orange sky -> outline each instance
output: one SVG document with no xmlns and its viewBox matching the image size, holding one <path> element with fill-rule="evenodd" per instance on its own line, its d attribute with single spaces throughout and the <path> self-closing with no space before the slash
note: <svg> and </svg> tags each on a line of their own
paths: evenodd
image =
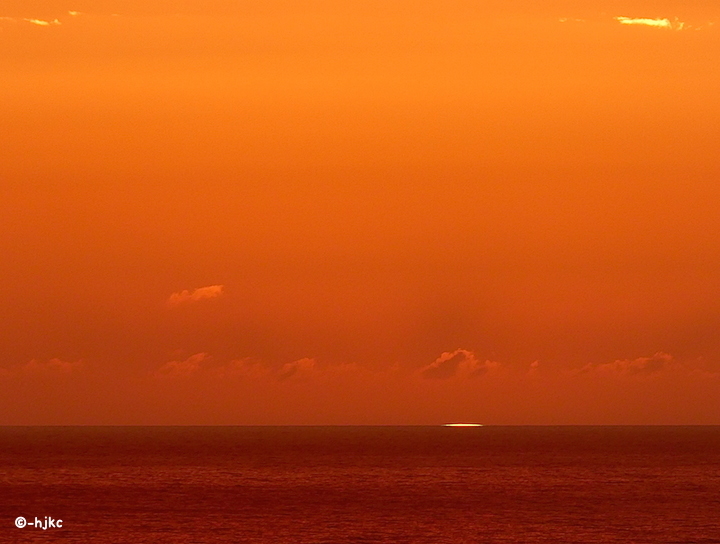
<svg viewBox="0 0 720 544">
<path fill-rule="evenodd" d="M 221 0 L 211 2 L 11 0 L 0 5 L 0 193 L 0 424 L 432 424 L 461 420 L 491 424 L 720 423 L 720 163 L 718 159 L 720 10 L 710 2 L 556 2 L 386 1 L 368 2 Z"/>
</svg>

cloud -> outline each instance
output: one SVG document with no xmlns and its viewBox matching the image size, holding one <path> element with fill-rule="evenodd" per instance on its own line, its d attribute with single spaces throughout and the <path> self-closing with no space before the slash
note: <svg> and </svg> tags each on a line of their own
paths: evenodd
<svg viewBox="0 0 720 544">
<path fill-rule="evenodd" d="M 609 363 L 597 364 L 587 364 L 576 372 L 577 374 L 598 373 L 598 374 L 611 375 L 632 376 L 637 375 L 646 376 L 653 375 L 672 368 L 676 368 L 680 366 L 674 359 L 672 355 L 662 352 L 658 352 L 650 357 L 643 357 L 632 359 L 617 360 Z"/>
<path fill-rule="evenodd" d="M 671 21 L 666 18 L 659 19 L 647 18 L 635 18 L 620 16 L 613 18 L 623 25 L 636 25 L 675 30 L 681 30 L 685 27 L 686 23 L 677 20 Z"/>
<path fill-rule="evenodd" d="M 701 30 L 714 24 L 710 21 L 700 26 L 682 21 L 676 18 L 672 19 L 666 18 L 651 18 L 635 17 L 617 16 L 611 18 L 616 22 L 625 26 L 644 26 L 661 29 L 678 31 L 685 30 Z M 557 20 L 562 23 L 592 23 L 593 21 L 578 18 L 568 17 L 561 17 Z"/>
<path fill-rule="evenodd" d="M 7 17 L 3 16 L 5 17 L 0 17 L 0 21 L 8 21 L 16 23 L 20 21 L 29 23 L 38 26 L 46 27 L 53 26 L 61 25 L 62 24 L 60 20 L 56 18 L 52 20 L 47 20 L 32 18 L 23 18 L 19 19 L 12 17 Z"/>
<path fill-rule="evenodd" d="M 0 376 L 42 376 L 65 375 L 76 373 L 82 369 L 85 365 L 82 360 L 74 361 L 67 361 L 57 358 L 54 358 L 44 361 L 33 359 L 23 365 L 16 366 L 9 369 L 0 368 Z"/>
<path fill-rule="evenodd" d="M 236 377 L 254 379 L 268 379 L 280 381 L 308 378 L 322 373 L 313 358 L 304 358 L 287 363 L 278 368 L 267 364 L 250 357 L 241 359 L 233 360 L 223 364 L 215 361 L 212 356 L 202 351 L 182 360 L 174 360 L 161 365 L 153 374 L 157 377 L 167 377 L 178 378 L 194 376 L 203 376 L 211 379 Z"/>
<path fill-rule="evenodd" d="M 57 18 L 51 21 L 44 20 L 31 18 L 24 18 L 23 21 L 36 25 L 41 26 L 46 26 L 44 27 L 55 25 L 60 25 L 62 24 Z"/>
<path fill-rule="evenodd" d="M 161 366 L 156 372 L 156 376 L 171 377 L 185 377 L 193 375 L 200 371 L 202 363 L 208 362 L 211 358 L 207 353 L 197 353 L 181 361 L 170 361 Z"/>
<path fill-rule="evenodd" d="M 32 18 L 20 18 L 4 16 L 0 16 L 0 22 L 5 21 L 16 23 L 21 22 L 43 27 L 58 26 L 63 24 L 63 18 L 46 19 Z M 73 18 L 87 15 L 86 13 L 74 10 L 67 11 L 67 15 Z"/>
<path fill-rule="evenodd" d="M 223 294 L 224 285 L 214 285 L 196 289 L 193 291 L 184 290 L 180 292 L 173 293 L 168 300 L 168 304 L 174 306 L 191 302 L 195 302 L 206 299 L 215 298 Z"/>
<path fill-rule="evenodd" d="M 59 18 L 55 18 L 51 20 L 42 19 L 36 18 L 19 18 L 3 16 L 0 17 L 0 21 L 6 21 L 15 23 L 22 22 L 30 24 L 37 26 L 45 27 L 58 26 L 63 24 Z M 81 12 L 75 11 L 69 11 L 68 14 L 74 17 L 82 14 Z"/>
<path fill-rule="evenodd" d="M 458 375 L 469 377 L 483 374 L 500 368 L 500 363 L 488 360 L 481 362 L 477 359 L 472 351 L 462 349 L 458 349 L 452 352 L 445 352 L 433 362 L 421 369 L 420 372 L 421 377 L 429 379 L 448 379 Z"/>
<path fill-rule="evenodd" d="M 55 372 L 63 374 L 68 374 L 77 370 L 83 366 L 82 361 L 64 361 L 56 357 L 45 362 L 40 362 L 35 359 L 32 360 L 23 367 L 25 372 Z"/>
<path fill-rule="evenodd" d="M 388 376 L 395 374 L 398 369 L 394 366 L 384 371 L 376 371 L 367 369 L 355 363 L 320 364 L 315 358 L 305 357 L 282 365 L 278 367 L 267 364 L 254 358 L 249 358 L 234 360 L 213 370 L 218 374 L 224 376 L 238 376 L 253 379 L 266 379 L 283 382 L 288 381 L 325 380 L 364 379 L 371 379 L 381 375 Z"/>
<path fill-rule="evenodd" d="M 383 371 L 370 370 L 354 363 L 320 364 L 315 358 L 306 357 L 279 365 L 260 360 L 254 357 L 248 357 L 222 362 L 217 360 L 207 353 L 201 352 L 184 359 L 172 360 L 162 365 L 150 374 L 157 378 L 185 378 L 194 377 L 205 380 L 241 380 L 273 382 L 340 381 L 363 379 L 363 380 L 395 376 L 398 369 L 394 366 Z"/>
<path fill-rule="evenodd" d="M 316 361 L 312 358 L 303 358 L 283 365 L 276 375 L 278 380 L 283 381 L 291 378 L 298 379 L 307 378 L 316 372 Z"/>
<path fill-rule="evenodd" d="M 596 364 L 590 363 L 565 373 L 566 376 L 589 376 L 626 379 L 630 380 L 659 379 L 678 380 L 687 378 L 705 380 L 715 380 L 720 379 L 720 371 L 708 367 L 703 358 L 680 361 L 670 354 L 662 352 L 658 352 L 651 356 L 618 360 L 612 362 Z"/>
<path fill-rule="evenodd" d="M 267 377 L 271 373 L 271 369 L 266 365 L 259 361 L 251 357 L 245 357 L 247 358 L 233 360 L 217 369 L 217 373 L 222 376 L 237 376 L 245 378 L 256 379 Z"/>
</svg>

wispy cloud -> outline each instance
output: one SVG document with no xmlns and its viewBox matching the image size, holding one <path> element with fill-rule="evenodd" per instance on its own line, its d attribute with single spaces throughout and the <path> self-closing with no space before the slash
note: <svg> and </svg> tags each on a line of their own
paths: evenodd
<svg viewBox="0 0 720 544">
<path fill-rule="evenodd" d="M 34 18 L 17 18 L 4 16 L 0 17 L 0 21 L 4 21 L 16 23 L 23 22 L 43 27 L 57 26 L 62 24 L 60 20 L 56 18 L 52 20 L 46 20 Z"/>
<path fill-rule="evenodd" d="M 33 359 L 26 363 L 6 369 L 0 367 L 0 376 L 10 377 L 11 376 L 47 376 L 72 374 L 81 370 L 86 365 L 82 360 L 72 361 L 68 361 L 57 358 L 53 358 L 48 360 L 43 360 Z"/>
<path fill-rule="evenodd" d="M 58 17 L 51 19 L 44 19 L 28 17 L 24 18 L 11 17 L 7 16 L 0 16 L 0 22 L 26 23 L 42 27 L 49 27 L 63 25 L 63 19 L 67 19 L 67 17 Z M 83 15 L 86 15 L 86 13 L 74 10 L 70 10 L 65 13 L 72 18 L 76 18 Z"/>
<path fill-rule="evenodd" d="M 214 285 L 210 286 L 199 288 L 192 291 L 186 290 L 172 294 L 167 301 L 169 305 L 174 306 L 191 302 L 196 302 L 201 300 L 215 298 L 223 294 L 224 285 Z"/>
<path fill-rule="evenodd" d="M 623 25 L 633 25 L 646 26 L 664 29 L 675 30 L 683 30 L 687 24 L 676 19 L 672 21 L 666 18 L 637 18 L 621 16 L 618 16 L 613 18 Z"/>
<path fill-rule="evenodd" d="M 54 358 L 47 361 L 40 361 L 33 359 L 21 368 L 24 373 L 52 373 L 67 374 L 75 372 L 82 368 L 84 365 L 82 361 L 64 361 L 58 358 Z"/>
<path fill-rule="evenodd" d="M 60 25 L 62 24 L 57 18 L 51 21 L 39 19 L 29 18 L 24 18 L 23 21 L 39 26 L 43 26 L 46 27 L 56 25 Z"/>
<path fill-rule="evenodd" d="M 266 365 L 254 358 L 250 357 L 233 360 L 218 368 L 218 374 L 224 377 L 237 377 L 253 379 L 265 378 L 271 374 L 271 369 Z"/>
<path fill-rule="evenodd" d="M 184 360 L 178 361 L 170 361 L 161 366 L 156 372 L 156 376 L 167 377 L 187 377 L 197 373 L 201 370 L 201 365 L 208 362 L 211 358 L 207 353 L 197 353 Z"/>
<path fill-rule="evenodd" d="M 568 373 L 573 376 L 587 375 L 592 376 L 616 377 L 634 379 L 664 377 L 672 379 L 683 377 L 694 377 L 702 379 L 720 379 L 720 372 L 709 369 L 702 359 L 678 361 L 673 355 L 663 352 L 658 352 L 648 357 L 640 357 L 633 359 L 621 359 L 606 363 L 589 363 Z"/>
<path fill-rule="evenodd" d="M 638 17 L 616 16 L 611 19 L 624 26 L 643 26 L 660 29 L 677 31 L 686 30 L 701 30 L 713 26 L 714 22 L 707 22 L 703 24 L 698 24 L 681 21 L 677 18 L 656 18 Z M 562 23 L 591 23 L 596 21 L 571 17 L 561 17 L 557 20 Z"/>
<path fill-rule="evenodd" d="M 213 379 L 238 378 L 261 379 L 269 379 L 273 381 L 301 380 L 325 374 L 328 369 L 320 369 L 314 358 L 304 358 L 284 364 L 280 367 L 268 365 L 252 358 L 245 358 L 222 363 L 215 361 L 213 357 L 207 353 L 202 352 L 193 355 L 183 360 L 173 360 L 164 364 L 153 373 L 157 377 L 184 378 L 194 376 L 202 376 Z"/>
<path fill-rule="evenodd" d="M 295 382 L 360 379 L 394 375 L 398 370 L 394 367 L 381 371 L 372 371 L 353 363 L 320 364 L 315 358 L 306 357 L 279 365 L 260 360 L 254 357 L 249 357 L 222 362 L 202 351 L 184 359 L 179 358 L 165 363 L 150 374 L 157 378 L 192 378 L 218 380 L 258 380 L 266 382 Z"/>
<path fill-rule="evenodd" d="M 578 370 L 578 374 L 596 373 L 610 375 L 621 375 L 625 376 L 642 375 L 646 376 L 653 375 L 665 370 L 679 366 L 672 355 L 662 352 L 658 352 L 650 357 L 641 357 L 634 359 L 629 359 L 617 360 L 609 363 L 595 364 L 588 364 Z"/>
<path fill-rule="evenodd" d="M 277 374 L 277 378 L 282 381 L 292 378 L 296 379 L 300 379 L 311 376 L 316 371 L 316 361 L 312 358 L 305 358 L 284 364 Z"/>
</svg>

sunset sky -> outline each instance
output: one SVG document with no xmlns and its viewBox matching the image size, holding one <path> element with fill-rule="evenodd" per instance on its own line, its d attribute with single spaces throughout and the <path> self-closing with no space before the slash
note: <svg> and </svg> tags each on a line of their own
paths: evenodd
<svg viewBox="0 0 720 544">
<path fill-rule="evenodd" d="M 720 9 L 715 2 L 399 0 L 210 0 L 3 0 L 0 14 L 0 424 L 435 424 L 466 420 L 488 424 L 720 424 Z"/>
</svg>

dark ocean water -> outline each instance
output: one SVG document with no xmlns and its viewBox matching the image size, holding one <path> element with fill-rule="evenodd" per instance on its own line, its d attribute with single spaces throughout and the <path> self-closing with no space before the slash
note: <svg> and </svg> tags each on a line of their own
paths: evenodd
<svg viewBox="0 0 720 544">
<path fill-rule="evenodd" d="M 471 428 L 415 427 L 142 427 L 90 428 L 86 427 L 0 428 L 0 542 L 183 543 L 474 543 L 720 543 L 720 427 L 493 427 Z M 15 528 L 16 517 L 63 519 L 63 528 Z"/>
</svg>

